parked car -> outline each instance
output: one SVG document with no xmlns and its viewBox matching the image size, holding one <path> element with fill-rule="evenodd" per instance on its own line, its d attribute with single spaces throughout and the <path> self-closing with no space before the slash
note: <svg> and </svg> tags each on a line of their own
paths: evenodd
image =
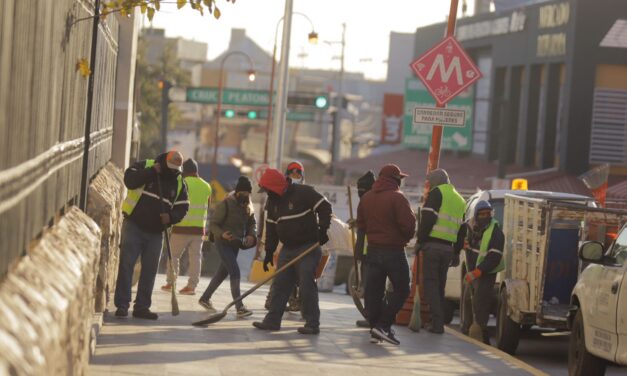
<svg viewBox="0 0 627 376">
<path fill-rule="evenodd" d="M 579 250 L 579 256 L 582 262 L 589 264 L 582 273 L 572 293 L 569 320 L 569 327 L 571 331 L 569 351 L 569 376 L 589 376 L 604 375 L 607 362 L 611 362 L 626 366 L 627 360 L 627 225 L 624 225 L 615 240 L 606 251 L 602 242 L 594 241 L 584 243 Z"/>
</svg>

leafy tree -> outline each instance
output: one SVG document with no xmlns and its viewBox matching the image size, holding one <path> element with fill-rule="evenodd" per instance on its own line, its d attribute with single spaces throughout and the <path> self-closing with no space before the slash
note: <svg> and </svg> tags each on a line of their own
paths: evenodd
<svg viewBox="0 0 627 376">
<path fill-rule="evenodd" d="M 139 119 L 141 134 L 140 159 L 151 158 L 162 152 L 161 147 L 161 104 L 162 92 L 161 83 L 164 79 L 178 86 L 185 86 L 189 84 L 190 78 L 190 73 L 181 67 L 179 59 L 175 55 L 175 44 L 173 40 L 166 40 L 162 55 L 157 63 L 151 64 L 147 58 L 147 53 L 151 46 L 147 39 L 141 35 L 138 45 L 136 75 L 137 111 L 140 115 Z M 181 117 L 175 103 L 170 103 L 168 124 L 172 126 Z"/>
</svg>

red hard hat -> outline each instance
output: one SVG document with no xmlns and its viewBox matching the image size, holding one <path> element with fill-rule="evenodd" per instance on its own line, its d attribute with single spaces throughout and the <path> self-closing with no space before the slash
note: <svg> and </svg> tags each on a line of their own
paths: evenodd
<svg viewBox="0 0 627 376">
<path fill-rule="evenodd" d="M 289 163 L 286 170 L 286 175 L 288 175 L 294 170 L 298 170 L 300 174 L 304 176 L 304 174 L 305 170 L 303 164 L 298 161 L 294 161 L 290 163 Z"/>
</svg>

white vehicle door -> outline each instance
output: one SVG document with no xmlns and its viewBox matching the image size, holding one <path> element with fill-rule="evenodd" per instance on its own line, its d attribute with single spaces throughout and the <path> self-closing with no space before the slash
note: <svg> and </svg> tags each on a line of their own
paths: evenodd
<svg viewBox="0 0 627 376">
<path fill-rule="evenodd" d="M 586 298 L 592 300 L 592 304 L 588 306 L 588 314 L 586 315 L 587 325 L 590 329 L 586 336 L 586 346 L 591 353 L 600 357 L 611 360 L 615 359 L 618 344 L 617 325 L 617 311 L 619 291 L 623 280 L 624 273 L 624 269 L 622 265 L 603 265 L 598 264 L 591 265 L 587 271 L 588 277 L 586 281 Z M 623 238 L 627 239 L 627 231 L 623 231 Z"/>
<path fill-rule="evenodd" d="M 618 282 L 617 301 L 617 322 L 618 346 L 616 356 L 616 362 L 623 365 L 627 365 L 627 228 L 625 228 L 619 235 L 611 250 L 611 255 L 615 258 L 618 265 L 622 265 L 622 272 L 623 274 L 622 281 Z"/>
</svg>

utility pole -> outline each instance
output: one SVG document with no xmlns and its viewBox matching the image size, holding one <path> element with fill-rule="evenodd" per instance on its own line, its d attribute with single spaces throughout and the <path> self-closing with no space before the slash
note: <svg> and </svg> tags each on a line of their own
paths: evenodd
<svg viewBox="0 0 627 376">
<path fill-rule="evenodd" d="M 169 102 L 170 104 L 169 95 L 169 91 L 172 85 L 168 80 L 162 79 L 159 84 L 161 89 L 161 135 L 162 143 L 161 152 L 167 152 L 167 132 L 168 128 L 169 108 Z"/>
<path fill-rule="evenodd" d="M 341 54 L 340 58 L 341 62 L 339 74 L 339 79 L 336 100 L 336 110 L 333 115 L 332 140 L 332 163 L 339 161 L 340 157 L 341 122 L 342 118 L 341 114 L 343 105 L 343 84 L 344 74 L 345 52 L 345 48 L 346 40 L 345 42 L 346 24 L 342 23 L 342 38 L 340 42 L 341 46 Z M 332 165 L 331 171 L 334 170 Z"/>
<path fill-rule="evenodd" d="M 503 88 L 503 94 L 501 98 L 499 120 L 499 133 L 498 131 L 499 142 L 497 170 L 497 177 L 501 179 L 505 178 L 508 159 L 508 149 L 512 146 L 508 143 L 509 139 L 509 125 L 511 117 L 510 116 L 510 108 L 512 77 L 512 69 L 507 66 L 505 74 Z"/>
<path fill-rule="evenodd" d="M 289 63 L 289 56 L 291 29 L 293 8 L 293 0 L 285 0 L 285 6 L 282 37 L 281 56 L 279 71 L 279 76 L 276 101 L 276 111 L 274 121 L 274 128 L 277 132 L 275 143 L 276 156 L 275 163 L 275 168 L 282 171 L 282 161 L 283 147 L 285 135 L 287 99 L 289 79 L 288 73 Z"/>
</svg>

